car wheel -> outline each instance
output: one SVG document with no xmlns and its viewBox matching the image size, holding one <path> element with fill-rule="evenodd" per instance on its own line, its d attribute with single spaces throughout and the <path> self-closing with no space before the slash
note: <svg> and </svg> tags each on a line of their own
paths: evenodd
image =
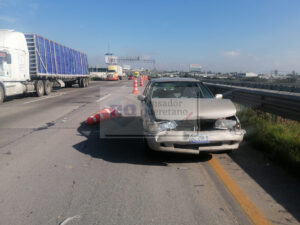
<svg viewBox="0 0 300 225">
<path fill-rule="evenodd" d="M 232 154 L 236 151 L 238 150 L 227 150 L 225 151 L 224 152 L 224 153 L 231 154 Z"/>
<path fill-rule="evenodd" d="M 143 136 L 142 139 L 142 145 L 143 149 L 146 154 L 153 154 L 153 151 L 150 147 L 145 136 Z"/>
<path fill-rule="evenodd" d="M 52 85 L 50 81 L 49 80 L 45 80 L 44 83 L 44 93 L 45 95 L 49 95 L 51 93 L 52 89 Z"/>
<path fill-rule="evenodd" d="M 43 80 L 37 80 L 35 83 L 36 94 L 39 98 L 40 97 L 44 95 L 44 85 L 42 81 Z"/>
<path fill-rule="evenodd" d="M 4 100 L 5 96 L 4 95 L 4 90 L 2 86 L 0 84 L 0 105 Z"/>
</svg>

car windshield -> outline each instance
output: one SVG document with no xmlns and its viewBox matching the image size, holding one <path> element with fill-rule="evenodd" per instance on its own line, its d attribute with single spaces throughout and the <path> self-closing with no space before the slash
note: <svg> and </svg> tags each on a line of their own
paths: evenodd
<svg viewBox="0 0 300 225">
<path fill-rule="evenodd" d="M 117 72 L 114 70 L 108 70 L 108 72 L 112 72 L 110 73 Z"/>
<path fill-rule="evenodd" d="M 156 82 L 158 83 L 154 83 L 152 90 L 152 98 L 211 98 L 213 97 L 209 91 L 199 82 Z"/>
</svg>

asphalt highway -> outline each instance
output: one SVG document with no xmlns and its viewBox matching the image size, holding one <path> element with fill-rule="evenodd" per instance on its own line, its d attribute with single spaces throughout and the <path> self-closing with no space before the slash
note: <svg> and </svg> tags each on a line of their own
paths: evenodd
<svg viewBox="0 0 300 225">
<path fill-rule="evenodd" d="M 114 82 L 98 81 L 83 89 L 76 87 L 55 90 L 50 95 L 39 98 L 30 96 L 9 99 L 0 106 L 0 225 L 6 225 L 91 224 L 129 224 L 162 224 L 218 224 L 222 225 L 241 224 L 252 224 L 253 220 L 224 183 L 210 162 L 213 156 L 239 187 L 243 193 L 257 208 L 270 224 L 299 224 L 299 179 L 287 175 L 283 171 L 267 161 L 245 144 L 235 154 L 208 154 L 192 155 L 152 152 L 148 151 L 140 137 L 141 131 L 139 120 L 139 105 L 135 95 L 132 95 L 132 81 L 118 81 Z M 118 106 L 125 116 L 112 121 L 106 121 L 101 125 L 87 126 L 84 122 L 86 118 L 106 106 Z"/>
</svg>

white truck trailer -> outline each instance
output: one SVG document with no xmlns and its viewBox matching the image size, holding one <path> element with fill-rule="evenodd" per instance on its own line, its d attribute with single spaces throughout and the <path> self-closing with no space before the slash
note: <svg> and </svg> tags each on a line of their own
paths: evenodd
<svg viewBox="0 0 300 225">
<path fill-rule="evenodd" d="M 80 87 L 84 87 L 88 86 L 88 66 L 86 54 L 67 47 L 35 34 L 26 34 L 10 30 L 0 30 L 0 104 L 4 101 L 6 97 L 28 93 L 36 93 L 37 96 L 47 95 L 51 93 L 53 84 L 55 82 L 68 86 L 78 83 Z"/>
</svg>

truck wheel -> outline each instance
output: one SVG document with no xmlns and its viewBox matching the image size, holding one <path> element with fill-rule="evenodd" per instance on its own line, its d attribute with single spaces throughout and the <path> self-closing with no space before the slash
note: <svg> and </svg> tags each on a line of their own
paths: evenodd
<svg viewBox="0 0 300 225">
<path fill-rule="evenodd" d="M 44 93 L 45 95 L 49 95 L 51 93 L 52 89 L 52 85 L 50 81 L 49 80 L 45 80 L 44 83 Z"/>
<path fill-rule="evenodd" d="M 44 94 L 44 85 L 42 81 L 43 80 L 39 80 L 35 82 L 36 95 L 39 97 L 43 96 Z"/>
<path fill-rule="evenodd" d="M 72 82 L 65 82 L 65 87 L 67 88 L 71 88 L 73 84 Z"/>
<path fill-rule="evenodd" d="M 0 84 L 0 105 L 4 100 L 5 96 L 4 95 L 4 90 L 2 86 Z"/>
<path fill-rule="evenodd" d="M 79 87 L 84 88 L 84 79 L 82 78 L 81 77 L 78 81 Z"/>
</svg>

